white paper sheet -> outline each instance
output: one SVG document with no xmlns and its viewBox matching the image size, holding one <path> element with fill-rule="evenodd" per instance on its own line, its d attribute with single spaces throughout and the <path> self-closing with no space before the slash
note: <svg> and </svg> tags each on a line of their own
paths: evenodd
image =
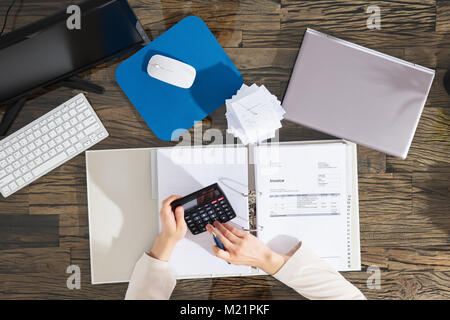
<svg viewBox="0 0 450 320">
<path fill-rule="evenodd" d="M 188 148 L 180 147 L 165 149 L 158 149 L 157 154 L 158 188 L 158 203 L 173 194 L 184 196 L 214 183 L 218 182 L 238 216 L 229 222 L 248 229 L 248 203 L 247 198 L 242 196 L 239 192 L 247 193 L 248 181 L 247 149 L 242 147 L 221 147 Z M 170 260 L 171 267 L 178 278 L 197 276 L 208 276 L 250 274 L 251 267 L 230 265 L 214 256 L 211 249 L 215 244 L 211 235 L 207 232 L 195 236 L 188 230 L 186 237 L 177 244 Z"/>
<path fill-rule="evenodd" d="M 276 251 L 286 253 L 291 250 L 299 240 L 303 242 L 317 254 L 339 270 L 348 270 L 349 258 L 349 250 L 347 246 L 349 228 L 347 224 L 347 210 L 346 203 L 349 191 L 346 182 L 347 177 L 346 164 L 346 145 L 342 143 L 329 143 L 331 144 L 259 146 L 255 148 L 256 156 L 256 190 L 262 193 L 257 199 L 257 222 L 259 227 L 263 226 L 263 231 L 258 233 L 258 237 Z"/>
</svg>

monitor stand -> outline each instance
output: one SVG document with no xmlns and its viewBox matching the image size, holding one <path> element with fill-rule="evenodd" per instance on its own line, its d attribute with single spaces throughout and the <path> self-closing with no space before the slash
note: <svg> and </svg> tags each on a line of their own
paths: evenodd
<svg viewBox="0 0 450 320">
<path fill-rule="evenodd" d="M 0 123 L 0 137 L 5 136 L 8 130 L 15 119 L 18 115 L 25 103 L 28 97 L 22 97 L 15 102 L 6 107 L 5 113 Z M 81 90 L 89 92 L 101 94 L 104 92 L 104 88 L 91 82 L 92 81 L 82 79 L 74 76 L 63 80 L 57 83 L 57 85 L 73 89 Z"/>
<path fill-rule="evenodd" d="M 58 85 L 73 89 L 81 90 L 94 93 L 100 94 L 104 93 L 104 88 L 101 86 L 97 85 L 92 82 L 88 80 L 85 80 L 75 76 L 59 81 Z"/>
</svg>

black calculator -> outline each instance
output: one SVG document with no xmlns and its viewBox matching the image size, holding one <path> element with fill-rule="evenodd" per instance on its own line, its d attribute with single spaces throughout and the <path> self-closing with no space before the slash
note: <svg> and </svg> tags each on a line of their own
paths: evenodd
<svg viewBox="0 0 450 320">
<path fill-rule="evenodd" d="M 181 206 L 184 208 L 185 214 L 185 220 L 190 231 L 195 235 L 206 231 L 206 226 L 209 222 L 211 224 L 216 220 L 222 222 L 226 222 L 236 217 L 235 213 L 224 193 L 217 183 L 216 183 L 176 200 L 171 203 L 172 208 L 175 212 L 176 207 Z"/>
</svg>

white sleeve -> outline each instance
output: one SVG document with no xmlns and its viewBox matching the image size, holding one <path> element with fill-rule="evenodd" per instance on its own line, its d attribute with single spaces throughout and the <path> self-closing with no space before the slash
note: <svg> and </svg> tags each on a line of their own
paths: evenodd
<svg viewBox="0 0 450 320">
<path fill-rule="evenodd" d="M 169 299 L 176 285 L 176 280 L 170 270 L 169 263 L 151 257 L 147 254 L 145 252 L 136 264 L 129 283 L 128 289 L 126 293 L 125 299 L 135 300 L 152 299 L 160 300 Z"/>
<path fill-rule="evenodd" d="M 309 299 L 331 299 L 336 300 L 340 299 L 344 300 L 357 299 L 366 299 L 363 294 L 332 267 L 302 245 L 274 276 L 275 278 L 292 288 L 303 296 Z"/>
</svg>

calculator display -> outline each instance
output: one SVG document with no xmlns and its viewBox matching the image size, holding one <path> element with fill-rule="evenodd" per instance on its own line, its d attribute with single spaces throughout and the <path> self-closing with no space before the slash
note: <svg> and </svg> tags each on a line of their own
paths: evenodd
<svg viewBox="0 0 450 320">
<path fill-rule="evenodd" d="M 211 224 L 216 220 L 222 222 L 226 222 L 236 217 L 236 215 L 227 198 L 217 183 L 212 185 L 179 199 L 175 200 L 171 204 L 173 211 L 178 206 L 183 206 L 185 213 L 185 220 L 189 229 L 194 235 L 206 231 L 206 226 L 209 222 Z"/>
<path fill-rule="evenodd" d="M 187 209 L 188 210 L 193 207 L 197 205 L 197 199 L 195 199 L 193 200 L 183 204 L 182 206 L 186 212 Z"/>
</svg>

